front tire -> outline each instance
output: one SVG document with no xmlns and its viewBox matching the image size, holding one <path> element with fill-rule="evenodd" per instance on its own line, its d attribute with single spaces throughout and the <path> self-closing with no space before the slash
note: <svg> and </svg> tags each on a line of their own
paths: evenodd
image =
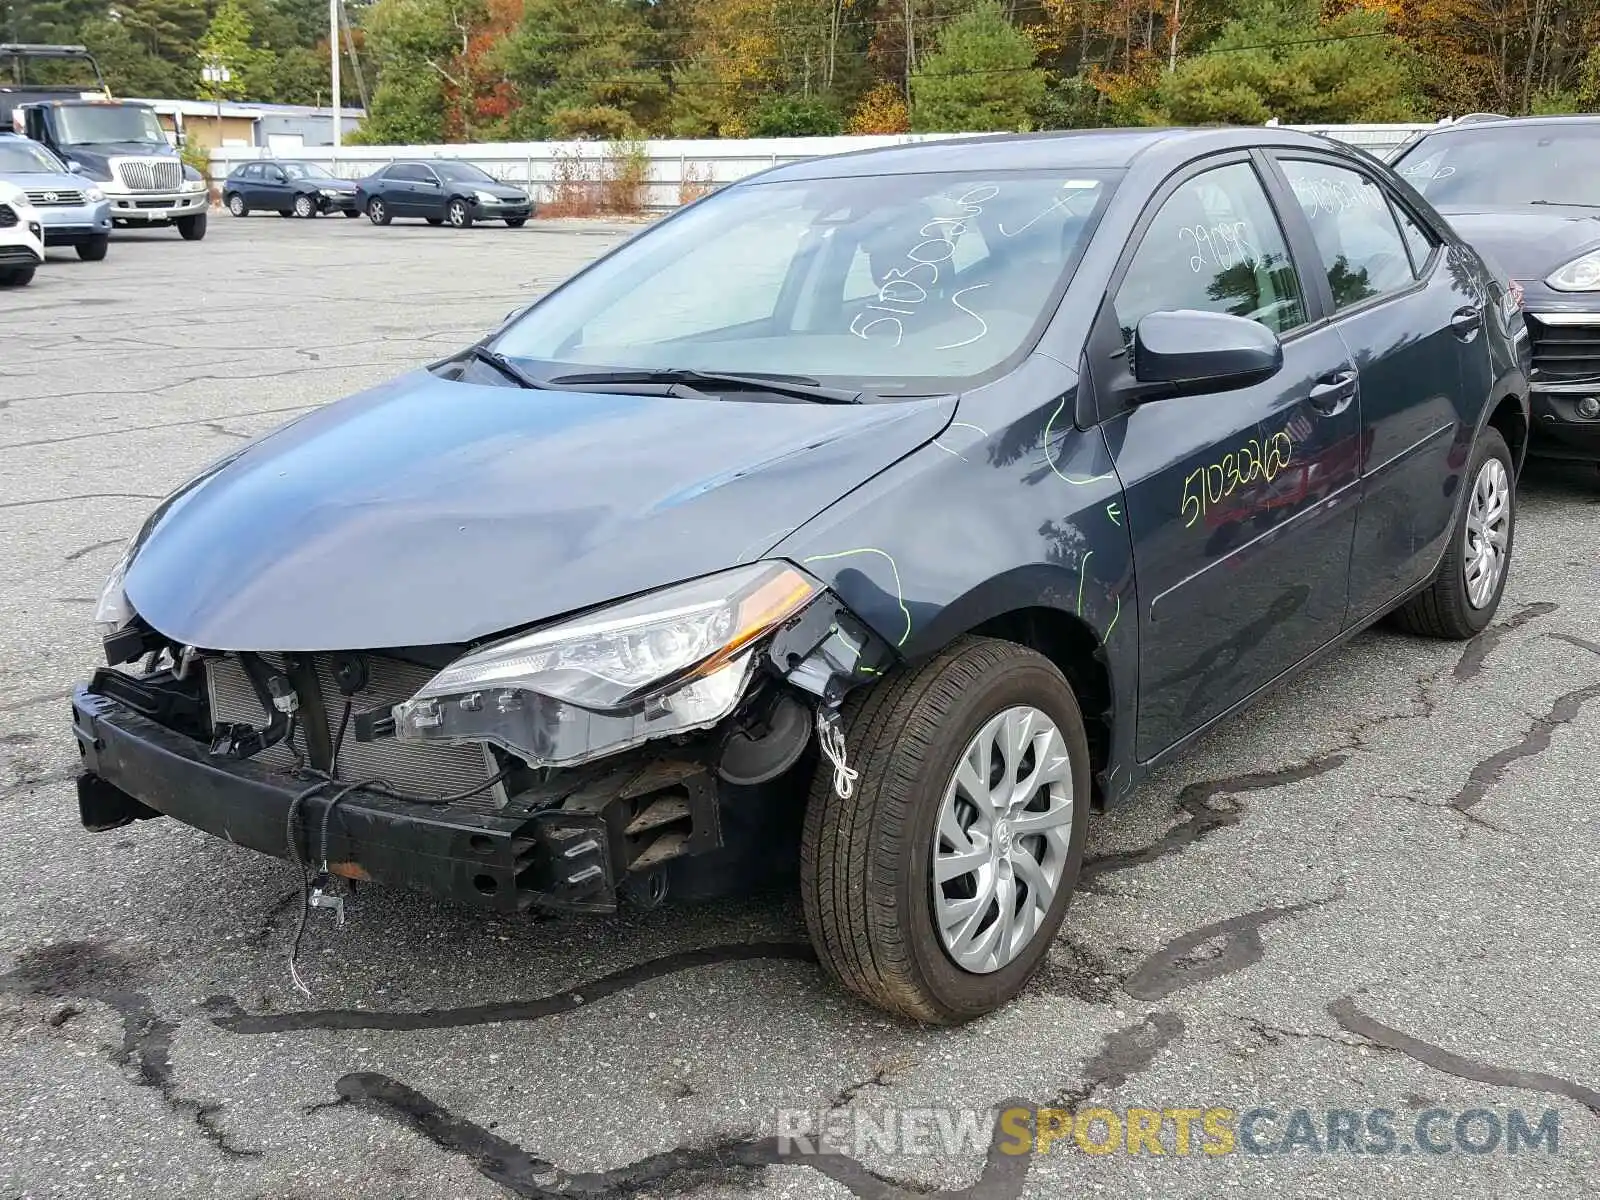
<svg viewBox="0 0 1600 1200">
<path fill-rule="evenodd" d="M 1411 633 L 1450 640 L 1469 640 L 1489 625 L 1497 610 L 1509 575 L 1515 532 L 1516 483 L 1513 459 L 1503 436 L 1495 429 L 1487 426 L 1479 435 L 1465 476 L 1467 492 L 1447 549 L 1429 588 L 1408 600 L 1395 614 L 1396 624 Z"/>
<path fill-rule="evenodd" d="M 859 775 L 850 799 L 839 799 L 825 759 L 813 781 L 802 837 L 801 888 L 807 927 L 824 969 L 847 989 L 887 1011 L 925 1022 L 953 1025 L 991 1012 L 1016 996 L 1042 963 L 1063 918 L 1081 867 L 1090 799 L 1088 747 L 1078 702 L 1060 671 L 1044 657 L 1012 642 L 966 637 L 914 671 L 897 674 L 847 701 L 842 718 L 846 754 Z"/>
<path fill-rule="evenodd" d="M 207 225 L 207 215 L 203 213 L 191 217 L 179 218 L 173 222 L 183 240 L 194 241 L 202 240 L 205 236 Z"/>
<path fill-rule="evenodd" d="M 520 228 L 526 225 L 528 218 L 505 218 L 505 224 L 511 228 Z"/>
<path fill-rule="evenodd" d="M 107 255 L 109 243 L 109 235 L 102 234 L 78 243 L 75 248 L 80 260 L 94 262 L 103 261 Z"/>
<path fill-rule="evenodd" d="M 469 206 L 462 199 L 453 199 L 447 207 L 446 219 L 451 227 L 459 229 L 469 228 L 473 223 L 473 215 Z"/>
<path fill-rule="evenodd" d="M 304 219 L 314 218 L 317 214 L 317 206 L 310 196 L 302 194 L 295 197 L 293 208 L 294 217 Z"/>
<path fill-rule="evenodd" d="M 19 287 L 26 286 L 32 282 L 36 271 L 36 267 L 21 267 L 0 269 L 0 287 Z"/>
<path fill-rule="evenodd" d="M 226 198 L 226 206 L 231 215 L 236 218 L 248 217 L 250 211 L 248 206 L 244 201 L 241 194 L 233 193 Z"/>
<path fill-rule="evenodd" d="M 369 220 L 373 225 L 386 226 L 392 221 L 392 217 L 385 203 L 378 197 L 373 197 L 367 202 L 367 215 Z"/>
</svg>

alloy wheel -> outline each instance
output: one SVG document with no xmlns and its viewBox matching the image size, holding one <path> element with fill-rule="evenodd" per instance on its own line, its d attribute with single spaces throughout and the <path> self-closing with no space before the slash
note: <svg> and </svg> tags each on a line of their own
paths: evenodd
<svg viewBox="0 0 1600 1200">
<path fill-rule="evenodd" d="M 1074 808 L 1072 770 L 1066 743 L 1052 719 L 1035 707 L 1010 707 L 989 719 L 967 745 L 945 790 L 933 839 L 933 907 L 941 944 L 954 962 L 968 972 L 985 974 L 1000 970 L 1018 956 L 1037 933 L 1056 896 L 1071 846 Z"/>
<path fill-rule="evenodd" d="M 1499 457 L 1488 457 L 1479 470 L 1468 503 L 1463 560 L 1463 573 L 1468 599 L 1473 608 L 1482 609 L 1494 601 L 1506 565 L 1510 535 L 1512 495 L 1510 477 Z"/>
<path fill-rule="evenodd" d="M 465 224 L 466 212 L 465 205 L 459 200 L 451 203 L 448 209 L 448 218 L 451 225 L 458 228 Z"/>
<path fill-rule="evenodd" d="M 308 218 L 314 215 L 313 203 L 309 197 L 303 195 L 296 198 L 294 205 L 294 211 L 297 217 Z"/>
<path fill-rule="evenodd" d="M 228 206 L 230 213 L 236 217 L 242 217 L 245 213 L 245 206 L 241 196 L 236 194 L 229 198 Z"/>
</svg>

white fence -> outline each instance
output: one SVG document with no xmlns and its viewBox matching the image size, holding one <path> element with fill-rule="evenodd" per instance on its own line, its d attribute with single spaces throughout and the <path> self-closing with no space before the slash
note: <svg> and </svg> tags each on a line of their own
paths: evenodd
<svg viewBox="0 0 1600 1200">
<path fill-rule="evenodd" d="M 646 203 L 654 210 L 668 209 L 682 202 L 685 186 L 723 185 L 777 164 L 828 154 L 958 136 L 949 134 L 897 135 L 749 139 L 653 140 L 643 143 L 650 163 Z M 536 200 L 549 201 L 558 166 L 584 161 L 595 169 L 607 151 L 604 143 L 591 141 L 399 146 L 307 147 L 295 152 L 295 159 L 317 162 L 338 176 L 360 178 L 397 159 L 450 158 L 474 163 L 502 181 L 528 187 Z M 1297 126 L 1355 145 L 1381 157 L 1415 131 L 1431 127 L 1426 125 L 1354 125 L 1350 126 Z M 212 178 L 220 180 L 239 163 L 273 155 L 266 147 L 227 147 L 211 150 Z"/>
</svg>

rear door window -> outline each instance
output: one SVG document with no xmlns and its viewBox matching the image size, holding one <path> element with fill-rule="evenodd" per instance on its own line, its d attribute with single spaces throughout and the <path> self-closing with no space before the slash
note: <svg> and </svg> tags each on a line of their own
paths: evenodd
<svg viewBox="0 0 1600 1200">
<path fill-rule="evenodd" d="M 1360 172 L 1320 161 L 1285 159 L 1279 163 L 1312 230 L 1337 310 L 1407 288 L 1416 280 L 1411 258 L 1388 200 L 1376 181 Z"/>
</svg>

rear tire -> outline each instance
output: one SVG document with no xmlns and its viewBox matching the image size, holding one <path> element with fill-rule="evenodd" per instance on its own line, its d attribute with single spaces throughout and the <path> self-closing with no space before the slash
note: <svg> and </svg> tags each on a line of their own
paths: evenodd
<svg viewBox="0 0 1600 1200">
<path fill-rule="evenodd" d="M 207 215 L 202 213 L 194 216 L 177 219 L 173 222 L 183 240 L 195 241 L 202 240 L 205 236 L 207 225 Z"/>
<path fill-rule="evenodd" d="M 1500 603 L 1510 571 L 1515 534 L 1516 480 L 1512 456 L 1500 432 L 1487 426 L 1478 437 L 1464 478 L 1467 490 L 1445 554 L 1429 587 L 1406 602 L 1394 615 L 1395 624 L 1413 634 L 1452 640 L 1470 640 L 1490 624 Z M 1475 603 L 1468 582 L 1469 572 L 1480 559 L 1474 548 L 1485 545 L 1499 552 L 1498 574 L 1481 603 Z M 1484 507 L 1483 492 L 1497 490 L 1497 480 L 1502 481 L 1503 505 L 1500 525 L 1480 519 L 1495 512 L 1493 504 Z"/>
<path fill-rule="evenodd" d="M 342 214 L 347 218 L 356 218 L 361 215 L 358 210 L 352 209 L 345 209 Z"/>
<path fill-rule="evenodd" d="M 26 286 L 32 282 L 36 271 L 36 267 L 23 267 L 0 269 L 0 286 L 7 287 L 19 287 Z"/>
<path fill-rule="evenodd" d="M 107 255 L 109 243 L 109 235 L 102 234 L 78 243 L 75 248 L 80 260 L 94 262 L 103 261 Z"/>
<path fill-rule="evenodd" d="M 379 197 L 373 197 L 368 202 L 366 211 L 369 220 L 373 225 L 386 226 L 392 221 L 392 217 L 384 202 Z"/>
<path fill-rule="evenodd" d="M 244 201 L 241 194 L 233 193 L 225 198 L 225 205 L 232 216 L 236 218 L 248 217 L 250 211 L 248 206 Z"/>
<path fill-rule="evenodd" d="M 433 217 L 428 217 L 424 219 L 428 225 L 437 227 L 444 224 L 443 218 Z"/>
<path fill-rule="evenodd" d="M 505 218 L 505 224 L 511 228 L 522 228 L 527 222 L 527 218 Z"/>
<path fill-rule="evenodd" d="M 824 970 L 854 994 L 888 1011 L 925 1022 L 955 1024 L 989 1013 L 1017 995 L 1042 963 L 1064 916 L 1081 867 L 1090 799 L 1089 751 L 1077 700 L 1062 674 L 1049 660 L 1025 647 L 999 640 L 964 637 L 917 670 L 898 673 L 848 700 L 842 716 L 847 759 L 859 773 L 850 799 L 839 799 L 825 758 L 813 781 L 802 834 L 801 885 L 806 924 Z M 970 970 L 958 964 L 945 931 L 962 927 L 980 942 L 1000 917 L 999 897 L 1009 896 L 1012 907 L 1052 870 L 1057 878 L 1046 909 L 1020 905 L 1037 923 L 1005 957 Z M 1013 711 L 1043 718 L 1024 739 L 1025 751 L 995 752 L 988 738 L 991 725 Z M 1033 780 L 1047 763 L 1059 771 L 1063 753 L 1071 775 L 1006 801 L 1018 777 Z M 963 801 L 979 769 L 989 776 L 985 786 L 996 797 L 986 833 L 978 807 Z M 974 900 L 985 881 L 993 899 L 971 910 L 971 921 L 950 918 L 971 880 Z M 935 859 L 944 866 L 961 853 L 975 854 L 983 863 L 935 882 Z M 1041 873 L 1012 866 L 1032 846 L 1050 865 Z M 1051 840 L 1022 828 L 1039 828 L 1037 802 L 1053 816 Z M 948 821 L 962 811 L 970 815 L 957 840 L 947 836 Z M 1044 743 L 1046 725 L 1060 736 Z"/>
</svg>

